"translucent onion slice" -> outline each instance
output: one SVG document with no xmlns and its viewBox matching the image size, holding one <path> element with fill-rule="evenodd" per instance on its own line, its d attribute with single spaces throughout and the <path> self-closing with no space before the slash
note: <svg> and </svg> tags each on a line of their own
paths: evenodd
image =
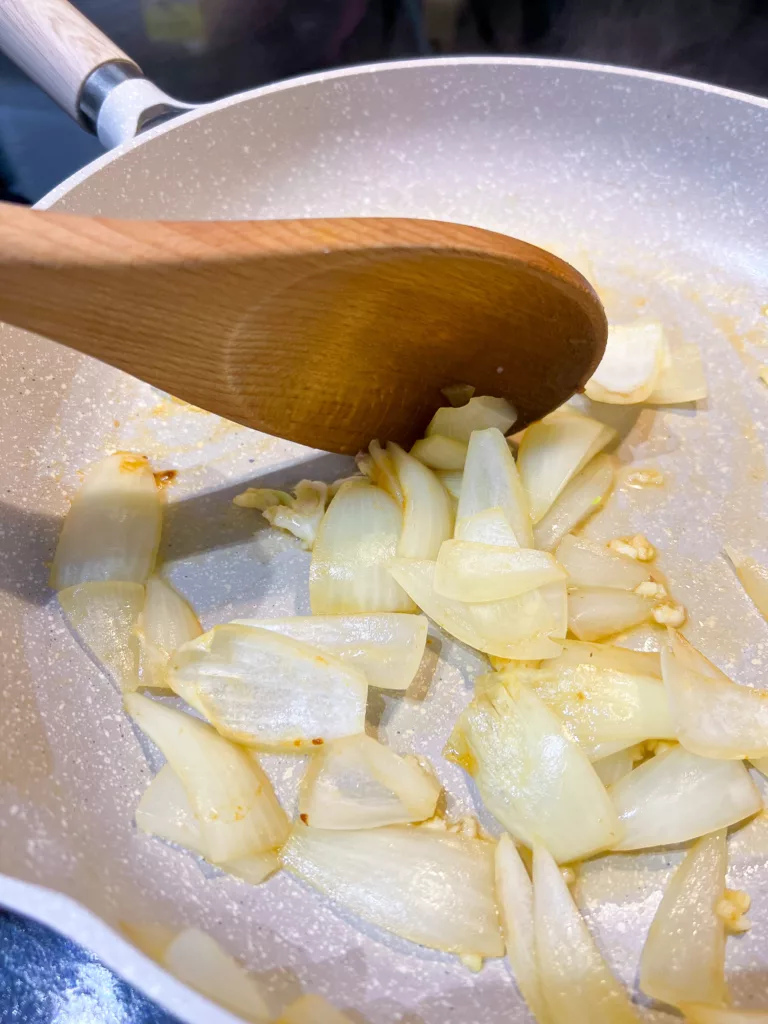
<svg viewBox="0 0 768 1024">
<path fill-rule="evenodd" d="M 680 1007 L 688 1024 L 768 1024 L 768 1011 L 758 1010 L 744 1010 L 714 1007 L 698 1004 L 685 1004 Z"/>
<path fill-rule="evenodd" d="M 688 841 L 733 825 L 758 812 L 762 806 L 761 796 L 743 762 L 709 759 L 693 754 L 681 747 L 674 747 L 659 754 L 637 767 L 612 787 L 610 793 L 618 813 L 625 827 L 625 836 L 613 847 L 618 850 L 634 850 L 675 844 Z"/>
<path fill-rule="evenodd" d="M 181 932 L 166 949 L 163 960 L 167 969 L 184 983 L 248 1021 L 261 1024 L 270 1020 L 271 1016 L 256 981 L 208 935 L 196 928 L 187 928 Z"/>
<path fill-rule="evenodd" d="M 361 463 L 361 456 L 358 456 L 358 466 L 368 477 L 372 483 L 388 493 L 398 504 L 402 509 L 403 501 L 403 494 L 391 456 L 381 445 L 378 440 L 373 440 L 369 446 L 369 458 L 365 463 Z"/>
<path fill-rule="evenodd" d="M 236 506 L 246 508 L 253 508 L 263 512 L 270 507 L 281 505 L 290 506 L 293 500 L 290 493 L 279 490 L 267 488 L 254 488 L 250 487 L 234 497 L 233 502 Z"/>
<path fill-rule="evenodd" d="M 216 864 L 275 848 L 283 843 L 288 830 L 287 818 L 276 798 L 269 780 L 252 757 L 220 736 L 210 726 L 184 713 L 136 694 L 127 694 L 124 699 L 127 711 L 143 731 L 160 749 L 179 778 L 200 824 L 202 841 L 208 859 Z"/>
<path fill-rule="evenodd" d="M 393 611 L 414 611 L 414 605 L 388 572 L 388 566 L 396 555 L 403 519 L 401 509 L 393 498 L 380 489 L 364 482 L 351 481 L 342 485 L 330 504 L 321 524 L 313 550 L 309 582 L 310 600 L 313 614 L 345 614 Z"/>
<path fill-rule="evenodd" d="M 145 602 L 137 624 L 140 648 L 140 670 L 141 684 L 146 687 L 168 688 L 166 676 L 170 656 L 183 644 L 202 634 L 202 628 L 191 606 L 169 583 L 158 577 L 152 577 L 147 581 Z"/>
<path fill-rule="evenodd" d="M 413 942 L 446 952 L 485 957 L 503 956 L 504 946 L 500 931 L 494 893 L 494 843 L 427 828 L 400 826 L 354 831 L 318 830 L 297 823 L 281 853 L 283 866 L 367 921 Z"/>
<path fill-rule="evenodd" d="M 428 622 L 425 616 L 414 614 L 392 613 L 376 613 L 368 615 L 307 616 L 273 619 L 240 619 L 235 622 L 272 631 L 325 651 L 362 672 L 370 685 L 383 689 L 406 690 L 413 680 L 420 666 L 427 640 Z"/>
<path fill-rule="evenodd" d="M 654 677 L 628 673 L 591 664 L 563 665 L 553 668 L 549 661 L 537 669 L 508 669 L 519 682 L 533 690 L 567 725 L 569 730 L 593 760 L 601 746 L 608 744 L 619 749 L 650 739 L 675 739 L 675 726 L 664 685 Z"/>
<path fill-rule="evenodd" d="M 642 758 L 642 747 L 635 746 L 622 749 L 599 759 L 593 762 L 593 767 L 604 786 L 609 787 L 613 785 L 634 769 L 634 763 Z"/>
<path fill-rule="evenodd" d="M 173 690 L 202 712 L 222 735 L 238 742 L 268 750 L 312 750 L 323 743 L 364 731 L 367 690 L 367 679 L 355 668 L 311 646 L 267 630 L 245 625 L 220 625 L 181 648 L 172 659 L 167 680 Z"/>
<path fill-rule="evenodd" d="M 656 652 L 637 651 L 605 643 L 597 643 L 566 639 L 563 643 L 563 649 L 560 655 L 546 664 L 548 669 L 555 670 L 568 665 L 591 664 L 599 668 L 610 669 L 636 675 L 650 676 L 661 680 L 660 655 Z"/>
<path fill-rule="evenodd" d="M 470 438 L 457 514 L 457 519 L 462 520 L 490 509 L 501 509 L 507 518 L 519 545 L 528 548 L 533 547 L 532 529 L 527 498 L 513 457 L 506 439 L 498 429 L 475 430 Z M 463 536 L 456 539 L 471 539 Z"/>
<path fill-rule="evenodd" d="M 460 540 L 448 540 L 441 546 L 437 558 L 434 579 L 435 591 L 442 596 L 468 602 L 496 601 L 514 597 L 554 581 L 565 579 L 565 574 L 552 555 L 532 549 L 498 547 L 494 544 L 476 543 Z"/>
<path fill-rule="evenodd" d="M 435 562 L 423 560 L 395 560 L 390 569 L 396 580 L 425 613 L 450 635 L 478 650 L 510 659 L 536 659 L 555 656 L 561 647 L 547 635 L 556 625 L 546 602 L 539 591 L 533 591 L 502 601 L 471 603 L 452 600 L 438 595 L 434 589 Z"/>
<path fill-rule="evenodd" d="M 724 829 L 698 840 L 690 849 L 669 882 L 650 928 L 640 961 L 640 989 L 651 998 L 676 1006 L 685 1003 L 724 1004 L 727 1000 L 725 977 L 725 922 L 715 909 L 725 894 L 727 862 L 726 833 Z"/>
<path fill-rule="evenodd" d="M 768 569 L 760 565 L 750 558 L 740 555 L 734 548 L 726 546 L 724 551 L 731 562 L 744 589 L 764 618 L 768 621 Z"/>
<path fill-rule="evenodd" d="M 653 390 L 646 401 L 657 405 L 676 404 L 701 400 L 707 397 L 708 390 L 700 352 L 696 345 L 686 344 L 667 351 L 666 356 Z"/>
<path fill-rule="evenodd" d="M 563 537 L 580 525 L 590 516 L 603 507 L 612 489 L 615 477 L 614 459 L 606 455 L 598 455 L 572 478 L 546 513 L 534 527 L 534 545 L 539 549 L 552 551 Z"/>
<path fill-rule="evenodd" d="M 739 759 L 768 757 L 768 691 L 755 689 L 734 683 L 717 669 L 676 630 L 669 629 L 670 646 L 660 653 L 664 681 L 677 727 L 678 739 L 687 749 L 704 757 Z"/>
<path fill-rule="evenodd" d="M 387 448 L 398 476 L 404 497 L 402 529 L 397 549 L 398 557 L 435 559 L 443 541 L 452 536 L 454 521 L 453 509 L 448 494 L 432 471 L 397 445 L 391 442 Z"/>
<path fill-rule="evenodd" d="M 451 497 L 458 502 L 460 497 L 463 480 L 463 471 L 436 471 L 436 474 Z"/>
<path fill-rule="evenodd" d="M 322 997 L 315 994 L 305 994 L 285 1008 L 275 1024 L 352 1024 L 350 1018 L 340 1012 Z"/>
<path fill-rule="evenodd" d="M 303 780 L 298 804 L 301 820 L 312 827 L 328 829 L 360 829 L 422 821 L 433 816 L 441 790 L 439 781 L 413 757 L 403 757 L 364 734 L 329 743 L 312 759 Z"/>
<path fill-rule="evenodd" d="M 289 532 L 299 539 L 306 550 L 312 550 L 328 501 L 329 491 L 327 484 L 317 481 L 302 480 L 295 488 L 294 495 L 286 505 L 283 501 L 263 509 L 264 518 L 273 526 Z"/>
<path fill-rule="evenodd" d="M 555 550 L 555 557 L 568 575 L 569 586 L 578 587 L 605 587 L 626 590 L 633 590 L 649 578 L 649 570 L 646 564 L 612 551 L 608 547 L 585 538 L 566 535 Z"/>
<path fill-rule="evenodd" d="M 139 685 L 139 644 L 136 629 L 145 600 L 145 588 L 142 584 L 121 582 L 95 582 L 80 584 L 60 590 L 58 597 L 62 610 L 75 633 L 96 659 L 113 677 L 123 691 L 135 690 Z"/>
<path fill-rule="evenodd" d="M 223 863 L 217 865 L 225 872 L 246 882 L 253 885 L 259 885 L 281 868 L 278 850 L 274 849 Z"/>
<path fill-rule="evenodd" d="M 571 411 L 557 411 L 543 420 L 528 427 L 524 433 L 519 447 L 517 464 L 521 479 L 528 497 L 531 517 L 534 523 L 539 523 L 568 483 L 596 455 L 617 436 L 614 430 L 598 421 Z"/>
<path fill-rule="evenodd" d="M 467 444 L 438 434 L 430 436 L 419 440 L 412 446 L 410 454 L 430 468 L 436 470 L 459 471 L 463 470 L 467 452 Z"/>
<path fill-rule="evenodd" d="M 585 389 L 587 396 L 594 401 L 612 404 L 634 404 L 646 401 L 656 385 L 663 363 L 666 344 L 662 325 L 656 321 L 641 320 L 633 323 L 610 326 L 604 356 Z"/>
<path fill-rule="evenodd" d="M 576 860 L 616 844 L 623 832 L 609 797 L 581 747 L 569 736 L 560 719 L 530 690 L 520 683 L 512 671 L 481 677 L 476 683 L 476 696 L 458 718 L 443 755 L 463 767 L 474 779 L 486 807 L 515 838 L 531 847 L 536 840 L 544 843 L 560 863 Z"/>
<path fill-rule="evenodd" d="M 585 641 L 595 641 L 614 635 L 650 619 L 652 614 L 653 604 L 651 600 L 631 592 L 605 587 L 581 587 L 569 591 L 568 598 L 569 628 L 578 639 Z"/>
<path fill-rule="evenodd" d="M 465 405 L 457 407 L 443 407 L 437 410 L 426 431 L 428 437 L 437 434 L 465 443 L 469 442 L 472 432 L 492 428 L 504 434 L 512 427 L 518 415 L 512 405 L 504 399 L 485 396 L 471 398 Z"/>
<path fill-rule="evenodd" d="M 196 816 L 181 780 L 170 764 L 166 763 L 152 780 L 140 799 L 135 816 L 137 826 L 141 831 L 176 843 L 201 855 L 206 855 L 200 823 Z"/>
<path fill-rule="evenodd" d="M 117 453 L 97 462 L 89 468 L 65 518 L 52 566 L 50 585 L 59 590 L 84 582 L 109 581 L 144 583 L 152 572 L 159 544 L 162 521 L 160 497 L 151 468 L 145 457 L 128 453 Z"/>
<path fill-rule="evenodd" d="M 613 975 L 596 945 L 575 903 L 561 872 L 552 856 L 540 843 L 533 848 L 534 923 L 537 959 L 542 988 L 552 1024 L 640 1024 L 640 1018 L 631 1004 L 628 994 Z"/>
<path fill-rule="evenodd" d="M 538 1024 L 548 1024 L 550 1018 L 541 988 L 535 945 L 533 899 L 533 886 L 516 846 L 510 837 L 505 834 L 500 837 L 496 849 L 495 864 L 496 892 L 505 940 L 507 957 L 517 985 Z"/>
<path fill-rule="evenodd" d="M 491 545 L 507 548 L 519 548 L 520 546 L 507 516 L 501 508 L 491 508 L 457 520 L 454 533 L 455 540 Z"/>
<path fill-rule="evenodd" d="M 549 636 L 557 640 L 559 647 L 565 638 L 568 630 L 568 594 L 565 580 L 558 580 L 546 584 L 539 588 L 539 592 L 547 605 L 553 617 L 554 625 Z"/>
</svg>

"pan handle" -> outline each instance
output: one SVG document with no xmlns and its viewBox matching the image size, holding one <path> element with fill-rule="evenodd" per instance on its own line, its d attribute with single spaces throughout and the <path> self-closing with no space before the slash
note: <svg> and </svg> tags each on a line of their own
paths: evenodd
<svg viewBox="0 0 768 1024">
<path fill-rule="evenodd" d="M 0 49 L 84 128 L 97 134 L 104 145 L 110 148 L 133 137 L 147 124 L 191 108 L 172 99 L 144 78 L 139 66 L 66 0 L 0 0 Z"/>
</svg>

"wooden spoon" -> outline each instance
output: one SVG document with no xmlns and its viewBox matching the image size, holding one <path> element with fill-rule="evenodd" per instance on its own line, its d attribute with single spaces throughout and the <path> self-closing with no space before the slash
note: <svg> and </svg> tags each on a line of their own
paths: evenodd
<svg viewBox="0 0 768 1024">
<path fill-rule="evenodd" d="M 0 319 L 55 340 L 119 368 L 175 396 L 227 418 L 320 449 L 353 454 L 375 438 L 409 444 L 422 433 L 448 385 L 472 384 L 478 393 L 507 397 L 519 413 L 515 430 L 546 414 L 584 386 L 603 354 L 607 328 L 603 308 L 590 286 L 572 267 L 543 250 L 498 233 L 436 221 L 372 218 L 271 221 L 185 222 L 130 221 L 35 211 L 0 203 Z"/>
</svg>

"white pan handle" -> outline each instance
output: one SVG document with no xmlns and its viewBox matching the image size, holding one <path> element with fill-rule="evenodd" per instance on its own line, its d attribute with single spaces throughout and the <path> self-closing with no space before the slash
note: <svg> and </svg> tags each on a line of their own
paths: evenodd
<svg viewBox="0 0 768 1024">
<path fill-rule="evenodd" d="M 103 144 L 110 148 L 131 138 L 152 120 L 190 108 L 173 100 L 144 78 L 140 68 L 128 56 L 66 0 L 0 0 L 0 49 L 82 126 L 98 134 Z M 118 90 L 121 101 L 115 102 Z"/>
</svg>

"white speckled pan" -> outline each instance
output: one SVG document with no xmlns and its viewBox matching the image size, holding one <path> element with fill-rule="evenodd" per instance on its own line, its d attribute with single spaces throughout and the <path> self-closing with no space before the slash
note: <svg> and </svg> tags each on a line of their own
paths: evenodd
<svg viewBox="0 0 768 1024">
<path fill-rule="evenodd" d="M 72 211 L 142 217 L 280 217 L 370 214 L 443 218 L 510 232 L 576 261 L 591 258 L 612 319 L 646 310 L 663 319 L 673 336 L 702 346 L 711 394 L 698 408 L 620 409 L 621 459 L 664 470 L 666 486 L 638 492 L 622 485 L 590 529 L 595 537 L 642 530 L 659 546 L 674 592 L 690 609 L 690 635 L 712 658 L 746 682 L 762 686 L 768 658 L 768 628 L 747 600 L 719 552 L 726 540 L 768 561 L 765 445 L 768 440 L 768 392 L 756 372 L 768 358 L 768 102 L 659 75 L 556 61 L 466 58 L 397 63 L 319 74 L 272 86 L 189 113 L 128 143 L 76 175 L 40 204 Z M 119 694 L 69 633 L 46 581 L 46 567 L 81 466 L 117 447 L 146 452 L 156 468 L 180 470 L 167 494 L 165 570 L 198 609 L 206 626 L 237 616 L 307 612 L 307 557 L 292 541 L 265 528 L 258 513 L 232 506 L 232 495 L 255 480 L 288 485 L 305 475 L 333 479 L 345 461 L 248 431 L 175 403 L 111 369 L 19 331 L 3 330 L 0 345 L 0 449 L 3 458 L 0 527 L 0 708 L 0 900 L 78 939 L 186 1022 L 234 1020 L 172 979 L 120 937 L 121 925 L 153 922 L 204 927 L 257 973 L 275 1009 L 303 988 L 320 992 L 371 1024 L 521 1023 L 530 1019 L 503 962 L 492 962 L 475 976 L 454 960 L 371 929 L 285 874 L 257 888 L 218 874 L 190 854 L 136 832 L 132 810 L 157 763 L 121 711 Z M 374 694 L 370 711 L 383 736 L 399 750 L 427 752 L 447 786 L 453 811 L 477 811 L 476 799 L 459 770 L 439 754 L 480 660 L 458 644 L 435 637 L 440 663 L 432 680 L 403 697 Z M 659 854 L 602 858 L 583 870 L 578 893 L 608 958 L 623 980 L 634 988 L 639 951 L 677 850 Z M 768 826 L 760 818 L 730 838 L 731 880 L 753 895 L 753 931 L 729 942 L 728 971 L 735 999 L 768 1006 Z M 267 765 L 289 807 L 303 761 L 274 757 Z"/>
</svg>

